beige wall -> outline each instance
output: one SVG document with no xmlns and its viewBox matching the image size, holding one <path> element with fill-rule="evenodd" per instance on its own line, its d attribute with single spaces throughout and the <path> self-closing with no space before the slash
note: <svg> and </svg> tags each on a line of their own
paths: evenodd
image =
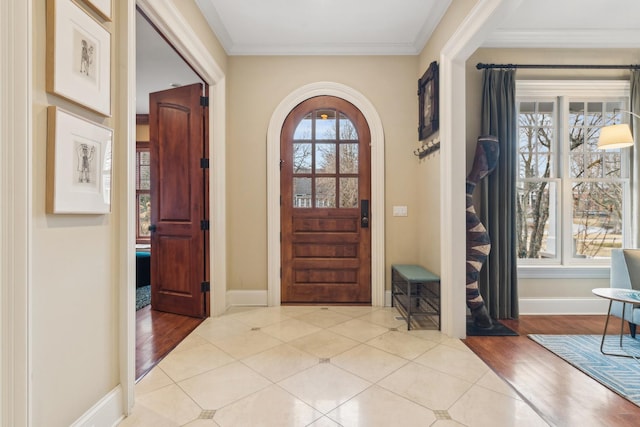
<svg viewBox="0 0 640 427">
<path fill-rule="evenodd" d="M 420 160 L 414 156 L 414 162 L 418 165 L 416 179 L 416 199 L 418 220 L 418 248 L 417 261 L 426 268 L 440 275 L 441 270 L 440 263 L 440 223 L 441 219 L 440 210 L 440 158 L 439 151 Z M 469 12 L 475 5 L 477 1 L 454 1 L 449 8 L 425 47 L 419 56 L 417 73 L 414 77 L 414 85 L 417 91 L 417 81 L 424 73 L 432 61 L 439 61 L 440 52 L 449 39 Z M 414 149 L 420 147 L 416 129 L 413 133 Z M 437 132 L 428 137 L 426 141 L 439 138 Z M 417 130 L 417 114 L 413 122 Z M 440 99 L 441 104 L 448 101 Z"/>
<path fill-rule="evenodd" d="M 46 11 L 44 1 L 33 1 L 33 140 L 32 153 L 33 209 L 31 241 L 31 317 L 32 426 L 69 426 L 120 384 L 120 345 L 127 340 L 120 336 L 120 292 L 123 287 L 121 280 L 121 241 L 126 224 L 118 221 L 127 198 L 127 158 L 129 153 L 127 127 L 127 48 L 131 35 L 127 35 L 127 26 L 128 1 L 112 1 L 114 12 L 113 22 L 103 23 L 112 33 L 112 118 L 106 118 L 45 91 Z M 54 215 L 45 213 L 47 122 L 46 110 L 49 105 L 55 105 L 114 129 L 112 200 L 111 215 Z M 226 70 L 226 54 L 204 20 L 193 0 L 174 1 L 176 6 L 195 29 L 222 69 Z"/>
<path fill-rule="evenodd" d="M 417 245 L 415 229 L 420 220 L 416 203 L 415 182 L 416 161 L 412 153 L 416 127 L 417 105 L 415 78 L 418 58 L 404 56 L 340 57 L 261 57 L 234 56 L 229 58 L 228 67 L 227 177 L 228 289 L 239 290 L 265 290 L 267 286 L 266 135 L 270 119 L 277 105 L 293 91 L 306 84 L 322 81 L 336 82 L 352 87 L 370 100 L 381 118 L 385 133 L 386 263 L 416 261 Z M 391 215 L 393 205 L 408 205 L 409 217 L 395 217 Z"/>
<path fill-rule="evenodd" d="M 45 213 L 47 105 L 55 105 L 99 123 L 113 127 L 115 122 L 45 92 L 45 54 L 46 50 L 45 15 L 45 2 L 33 2 L 33 158 L 32 279 L 31 308 L 32 312 L 33 426 L 66 426 L 72 423 L 119 383 L 118 338 L 118 297 L 114 253 L 116 230 L 114 215 L 53 215 Z M 112 79 L 112 98 L 118 78 L 115 74 Z M 117 197 L 113 197 L 112 211 L 118 211 Z M 114 174 L 122 170 L 114 161 Z M 113 31 L 114 25 L 107 22 L 106 27 Z M 112 72 L 118 69 L 112 63 Z"/>
<path fill-rule="evenodd" d="M 475 68 L 478 62 L 504 64 L 508 63 L 525 64 L 633 64 L 640 62 L 640 51 L 636 49 L 479 49 L 467 61 L 466 91 L 467 95 L 467 135 L 480 135 L 480 120 L 482 72 Z M 531 279 L 519 278 L 519 298 L 592 298 L 591 289 L 597 287 L 609 287 L 609 279 Z M 628 80 L 628 71 L 622 70 L 531 70 L 521 69 L 516 72 L 517 79 L 539 79 L 543 80 L 558 79 L 580 80 L 601 79 Z M 467 139 L 467 164 L 469 169 L 475 148 L 475 140 Z"/>
</svg>

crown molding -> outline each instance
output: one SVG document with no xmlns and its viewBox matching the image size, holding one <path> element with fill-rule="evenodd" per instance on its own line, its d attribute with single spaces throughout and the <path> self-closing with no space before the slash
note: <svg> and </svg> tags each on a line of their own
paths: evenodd
<svg viewBox="0 0 640 427">
<path fill-rule="evenodd" d="M 640 47 L 640 29 L 593 29 L 559 30 L 542 29 L 526 30 L 509 30 L 503 29 L 492 32 L 481 46 L 487 48 L 636 48 Z"/>
<path fill-rule="evenodd" d="M 287 56 L 292 55 L 307 55 L 311 56 L 332 55 L 351 55 L 355 56 L 362 55 L 416 55 L 420 52 L 413 43 L 382 43 L 378 44 L 360 43 L 328 43 L 326 44 L 290 44 L 286 45 L 280 44 L 240 44 L 232 45 L 228 50 L 228 54 L 234 56 L 254 56 L 277 55 Z"/>
</svg>

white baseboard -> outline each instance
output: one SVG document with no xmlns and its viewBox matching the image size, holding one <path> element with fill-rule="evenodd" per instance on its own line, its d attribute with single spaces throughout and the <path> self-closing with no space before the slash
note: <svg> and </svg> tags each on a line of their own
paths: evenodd
<svg viewBox="0 0 640 427">
<path fill-rule="evenodd" d="M 592 315 L 607 314 L 608 304 L 607 300 L 596 298 L 521 298 L 519 301 L 519 311 L 521 315 Z M 228 306 L 267 306 L 267 290 L 232 290 L 227 292 L 226 298 Z M 384 301 L 385 307 L 391 307 L 391 291 L 386 289 Z"/>
<path fill-rule="evenodd" d="M 227 306 L 268 306 L 268 292 L 265 290 L 231 290 L 226 292 L 226 300 Z"/>
<path fill-rule="evenodd" d="M 608 301 L 600 298 L 521 298 L 519 301 L 519 314 L 524 315 L 604 315 L 608 312 Z"/>
<path fill-rule="evenodd" d="M 71 427 L 116 427 L 124 418 L 123 395 L 121 385 L 118 385 L 71 425 Z"/>
<path fill-rule="evenodd" d="M 268 306 L 268 295 L 266 290 L 232 290 L 226 292 L 226 301 L 228 306 Z M 391 291 L 387 290 L 385 293 L 384 303 L 386 307 L 391 306 Z"/>
</svg>

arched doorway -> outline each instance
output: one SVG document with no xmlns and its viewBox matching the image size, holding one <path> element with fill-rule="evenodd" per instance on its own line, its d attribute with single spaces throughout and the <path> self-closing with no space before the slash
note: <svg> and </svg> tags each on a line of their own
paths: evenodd
<svg viewBox="0 0 640 427">
<path fill-rule="evenodd" d="M 370 129 L 371 141 L 371 191 L 370 210 L 375 213 L 370 222 L 371 242 L 371 306 L 385 306 L 384 220 L 384 134 L 380 118 L 376 110 L 368 99 L 356 90 L 342 84 L 330 82 L 317 82 L 302 87 L 289 94 L 276 108 L 270 121 L 267 138 L 267 192 L 268 214 L 268 304 L 273 307 L 281 304 L 281 283 L 280 272 L 281 268 L 280 221 L 281 214 L 280 197 L 280 139 L 282 127 L 289 114 L 299 103 L 318 96 L 333 96 L 348 101 L 361 111 Z"/>
<path fill-rule="evenodd" d="M 361 112 L 352 104 L 343 99 L 331 96 L 318 96 L 304 101 L 294 108 L 287 117 L 282 128 L 280 149 L 281 179 L 281 303 L 371 303 L 371 235 L 369 225 L 371 214 L 370 134 L 369 127 Z"/>
</svg>

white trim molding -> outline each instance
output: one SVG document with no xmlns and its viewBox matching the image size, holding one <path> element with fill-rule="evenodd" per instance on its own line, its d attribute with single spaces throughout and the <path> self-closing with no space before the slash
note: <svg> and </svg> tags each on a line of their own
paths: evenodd
<svg viewBox="0 0 640 427">
<path fill-rule="evenodd" d="M 620 29 L 616 30 L 608 29 L 559 29 L 555 30 L 545 29 L 521 30 L 504 29 L 494 31 L 481 46 L 487 48 L 588 48 L 592 49 L 599 48 L 640 48 L 640 31 L 636 29 Z"/>
<path fill-rule="evenodd" d="M 71 427 L 102 426 L 116 426 L 124 419 L 123 398 L 122 386 L 119 385 L 111 391 L 86 412 L 81 417 L 71 424 Z"/>
<path fill-rule="evenodd" d="M 333 82 L 316 82 L 301 87 L 290 94 L 276 107 L 269 124 L 267 138 L 267 197 L 268 211 L 267 215 L 268 231 L 268 306 L 279 306 L 281 301 L 280 265 L 281 267 L 280 235 L 280 133 L 287 115 L 300 103 L 312 97 L 326 95 L 338 97 L 347 100 L 362 112 L 370 128 L 371 136 L 371 194 L 372 266 L 372 306 L 383 306 L 385 298 L 385 262 L 384 239 L 385 222 L 384 207 L 384 132 L 381 120 L 374 106 L 364 95 L 352 88 L 342 84 Z"/>
<path fill-rule="evenodd" d="M 32 135 L 32 70 L 33 44 L 32 37 L 33 7 L 32 2 L 20 0 L 7 0 L 0 3 L 0 108 L 0 243 L 2 256 L 0 260 L 0 426 L 32 426 L 31 340 L 31 277 L 33 200 Z"/>
<path fill-rule="evenodd" d="M 264 307 L 268 305 L 268 291 L 264 290 L 229 290 L 226 297 L 227 305 L 228 307 L 239 306 L 249 306 Z"/>
<path fill-rule="evenodd" d="M 519 307 L 520 315 L 606 315 L 608 310 L 608 301 L 601 298 L 519 298 Z"/>
</svg>

